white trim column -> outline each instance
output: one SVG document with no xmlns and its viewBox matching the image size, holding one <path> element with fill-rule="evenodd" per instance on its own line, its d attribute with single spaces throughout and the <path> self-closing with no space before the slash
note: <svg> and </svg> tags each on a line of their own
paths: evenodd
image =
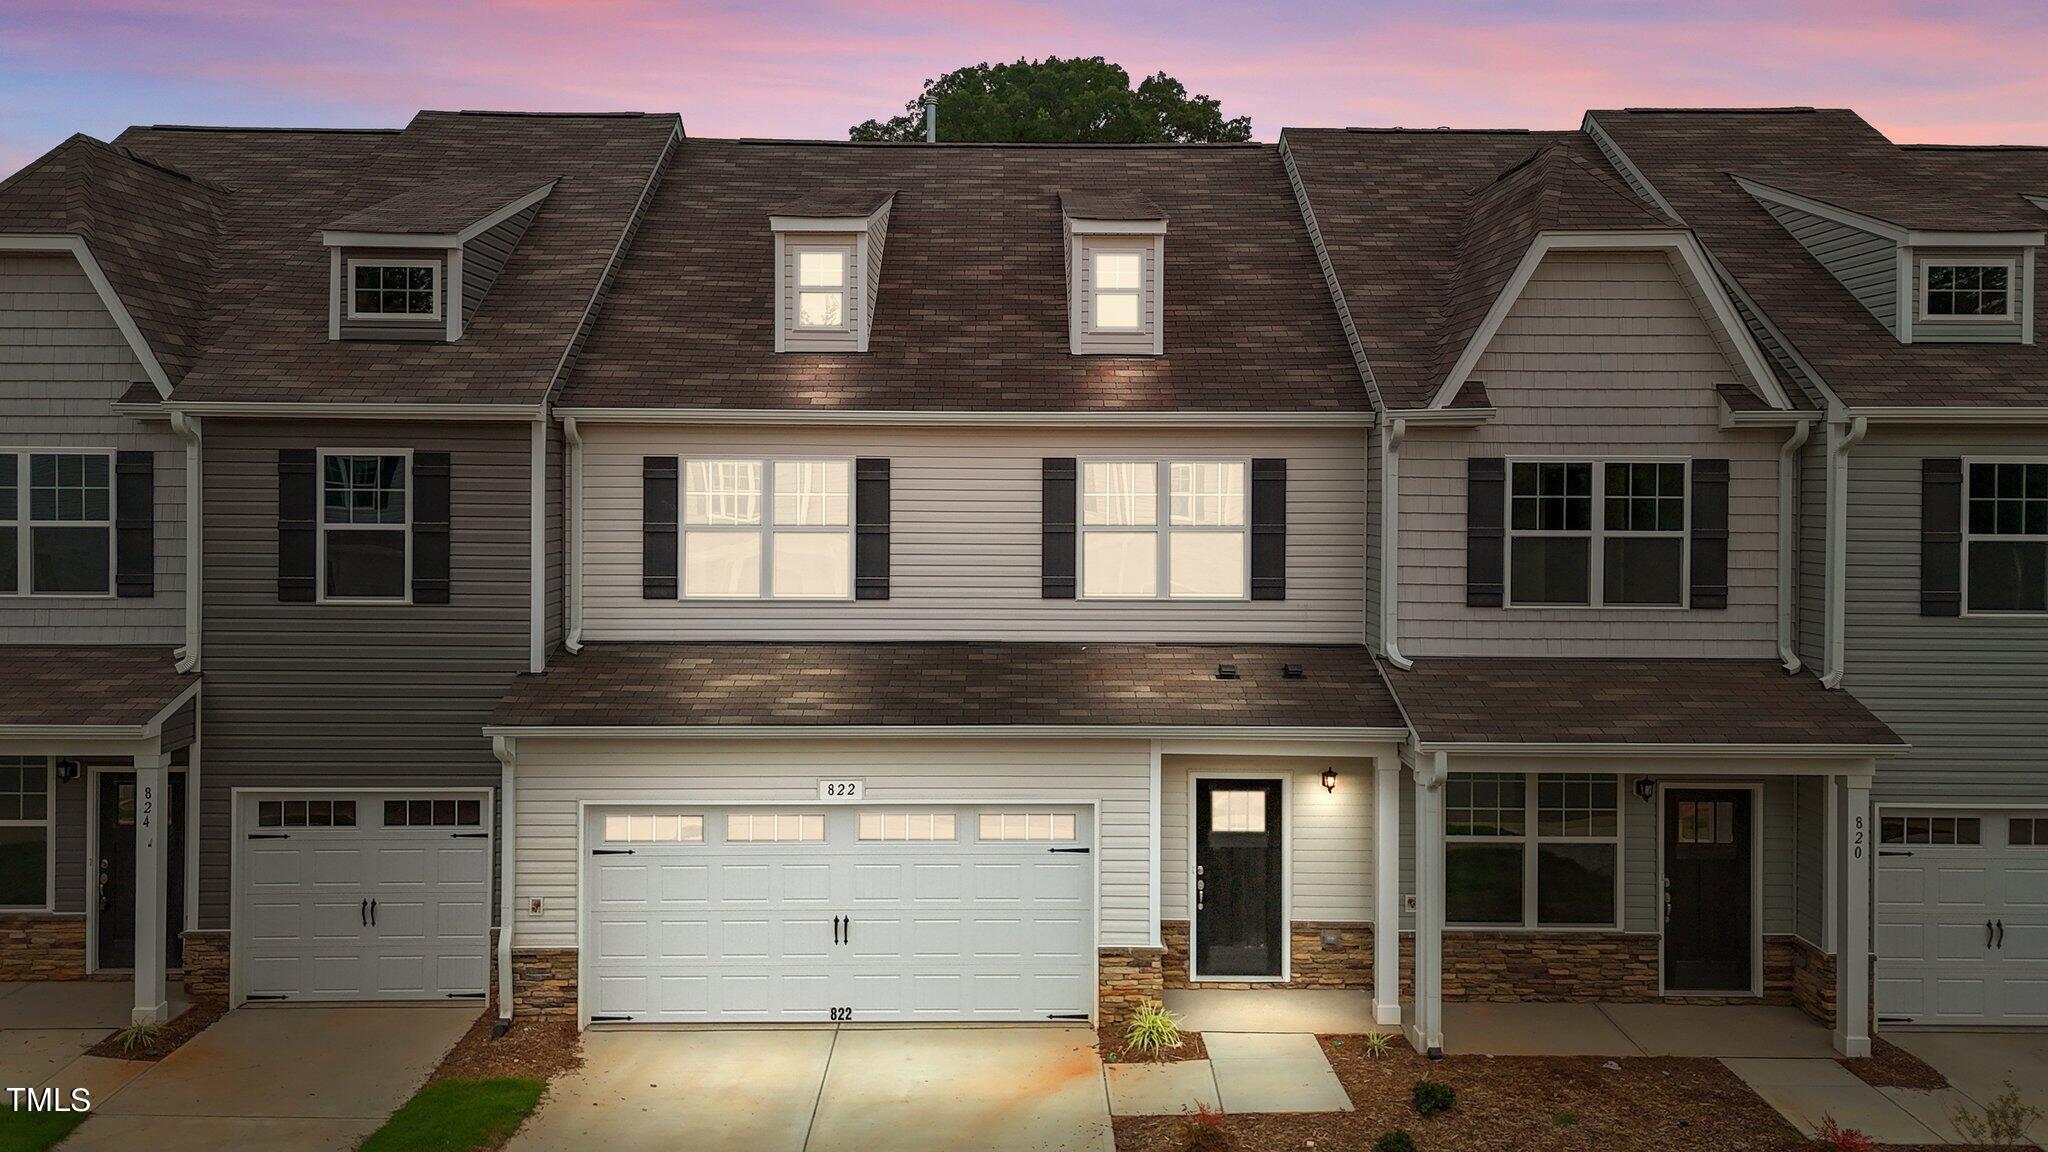
<svg viewBox="0 0 2048 1152">
<path fill-rule="evenodd" d="M 1830 780 L 1837 799 L 1838 827 L 1835 839 L 1842 853 L 1837 873 L 1841 888 L 1836 901 L 1836 1020 L 1832 1047 L 1845 1058 L 1869 1057 L 1872 1047 L 1869 1034 L 1871 953 L 1871 887 L 1874 852 L 1869 775 L 1841 775 Z"/>
<path fill-rule="evenodd" d="M 1447 756 L 1436 751 L 1413 769 L 1416 795 L 1416 835 L 1415 998 L 1414 1019 L 1408 1030 L 1412 1047 L 1433 1059 L 1442 1055 L 1442 942 L 1445 898 L 1443 782 L 1447 772 Z"/>
<path fill-rule="evenodd" d="M 1400 938 L 1401 916 L 1400 869 L 1401 852 L 1400 809 L 1401 764 L 1397 752 L 1381 753 L 1376 762 L 1376 787 L 1373 823 L 1375 871 L 1374 980 L 1374 1007 L 1376 1024 L 1395 1027 L 1403 1023 L 1400 999 Z"/>
<path fill-rule="evenodd" d="M 167 889 L 171 816 L 169 804 L 170 757 L 153 746 L 133 759 L 136 779 L 135 810 L 135 909 L 133 979 L 134 998 L 130 1022 L 136 1024 L 162 1023 L 169 1015 L 165 970 Z"/>
</svg>

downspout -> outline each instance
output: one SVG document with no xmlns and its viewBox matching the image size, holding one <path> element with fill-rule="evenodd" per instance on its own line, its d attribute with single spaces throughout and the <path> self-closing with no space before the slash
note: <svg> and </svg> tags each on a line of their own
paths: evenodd
<svg viewBox="0 0 2048 1152">
<path fill-rule="evenodd" d="M 514 844 L 516 821 L 515 788 L 516 742 L 511 736 L 493 736 L 492 751 L 502 766 L 499 805 L 501 911 L 497 947 L 497 992 L 498 1018 L 491 1031 L 494 1039 L 509 1031 L 513 1015 L 512 943 L 515 914 L 515 863 Z"/>
<path fill-rule="evenodd" d="M 567 550 L 565 561 L 565 620 L 564 647 L 571 655 L 580 652 L 582 619 L 581 580 L 582 567 L 580 497 L 583 446 L 576 417 L 564 416 L 561 421 L 567 450 L 565 464 L 565 546 Z"/>
<path fill-rule="evenodd" d="M 203 501 L 201 456 L 202 438 L 200 419 L 173 410 L 169 415 L 172 430 L 185 442 L 186 521 L 185 526 L 185 642 L 178 654 L 176 669 L 179 673 L 198 672 L 201 664 L 201 628 L 203 613 L 203 534 L 202 529 Z"/>
<path fill-rule="evenodd" d="M 1798 453 L 1810 436 L 1810 423 L 1803 421 L 1795 424 L 1780 453 L 1778 636 L 1779 657 L 1786 673 L 1796 673 L 1801 665 L 1795 643 L 1794 600 L 1796 593 L 1796 552 L 1798 543 L 1795 525 L 1799 480 L 1797 473 Z"/>
<path fill-rule="evenodd" d="M 1381 638 L 1386 659 L 1397 668 L 1405 671 L 1413 667 L 1413 662 L 1401 654 L 1398 644 L 1398 542 L 1399 538 L 1398 455 L 1407 427 L 1406 419 L 1395 419 L 1381 421 L 1381 547 L 1380 564 Z"/>
<path fill-rule="evenodd" d="M 546 493 L 546 418 L 544 414 L 533 421 L 530 436 L 530 476 L 529 669 L 529 673 L 543 673 L 546 669 L 545 629 L 546 595 L 545 561 L 546 547 L 545 531 Z"/>
<path fill-rule="evenodd" d="M 1829 470 L 1827 540 L 1827 666 L 1821 681 L 1828 688 L 1838 688 L 1844 675 L 1846 619 L 1847 488 L 1849 476 L 1849 450 L 1868 433 L 1868 417 L 1858 416 L 1842 421 L 1831 421 L 1829 427 Z"/>
</svg>

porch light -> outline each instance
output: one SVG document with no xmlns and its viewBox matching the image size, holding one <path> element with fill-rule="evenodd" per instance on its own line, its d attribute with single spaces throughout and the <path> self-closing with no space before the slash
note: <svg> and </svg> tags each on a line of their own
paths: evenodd
<svg viewBox="0 0 2048 1152">
<path fill-rule="evenodd" d="M 72 783 L 79 779 L 82 773 L 82 762 L 76 759 L 64 758 L 56 762 L 57 781 L 62 784 Z"/>
<path fill-rule="evenodd" d="M 1326 768 L 1321 777 L 1321 783 L 1327 792 L 1334 792 L 1337 780 L 1337 772 L 1332 768 Z"/>
<path fill-rule="evenodd" d="M 1634 781 L 1633 791 L 1640 800 L 1647 803 L 1653 799 L 1655 788 L 1655 784 L 1651 777 L 1643 776 Z"/>
</svg>

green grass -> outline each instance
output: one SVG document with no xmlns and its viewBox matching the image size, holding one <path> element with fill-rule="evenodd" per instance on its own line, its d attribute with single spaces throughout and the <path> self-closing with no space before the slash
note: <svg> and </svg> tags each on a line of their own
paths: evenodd
<svg viewBox="0 0 2048 1152">
<path fill-rule="evenodd" d="M 483 1080 L 444 1080 L 427 1085 L 360 1146 L 359 1152 L 462 1152 L 497 1147 L 535 1109 L 545 1087 L 544 1081 L 524 1077 Z"/>
<path fill-rule="evenodd" d="M 52 1147 L 86 1119 L 87 1114 L 80 1112 L 38 1112 L 16 1111 L 6 1105 L 4 1096 L 0 1096 L 0 1152 L 41 1152 Z"/>
</svg>

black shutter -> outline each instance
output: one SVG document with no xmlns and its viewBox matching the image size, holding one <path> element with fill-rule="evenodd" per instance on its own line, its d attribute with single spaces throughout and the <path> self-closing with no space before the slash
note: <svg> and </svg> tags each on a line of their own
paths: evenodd
<svg viewBox="0 0 2048 1152">
<path fill-rule="evenodd" d="M 317 453 L 310 449 L 280 449 L 277 454 L 278 485 L 277 494 L 277 572 L 278 600 L 286 602 L 314 602 L 317 597 L 317 520 L 318 478 L 316 474 Z"/>
<path fill-rule="evenodd" d="M 451 514 L 451 454 L 446 452 L 415 452 L 412 459 L 413 513 L 412 599 L 415 604 L 448 604 L 450 600 Z"/>
<path fill-rule="evenodd" d="M 1700 459 L 1693 461 L 1691 471 L 1691 504 L 1690 559 L 1691 607 L 1698 609 L 1725 609 L 1728 605 L 1728 512 L 1729 462 L 1725 459 Z"/>
<path fill-rule="evenodd" d="M 890 593 L 890 460 L 886 458 L 860 458 L 855 461 L 854 515 L 855 529 L 855 598 L 859 600 L 887 600 Z"/>
<path fill-rule="evenodd" d="M 116 590 L 119 597 L 129 598 L 152 597 L 154 593 L 154 453 L 146 451 L 120 451 L 116 457 Z"/>
<path fill-rule="evenodd" d="M 678 465 L 675 457 L 643 457 L 643 599 L 675 599 L 678 595 Z"/>
<path fill-rule="evenodd" d="M 1473 607 L 1502 607 L 1504 595 L 1504 520 L 1506 509 L 1506 460 L 1498 457 L 1471 457 L 1467 463 L 1467 509 L 1466 604 Z M 1393 595 L 1396 591 L 1388 588 L 1382 595 Z"/>
<path fill-rule="evenodd" d="M 1961 458 L 1928 458 L 1922 460 L 1920 547 L 1920 615 L 1951 618 L 1961 615 L 1961 551 L 1963 504 L 1963 470 Z"/>
<path fill-rule="evenodd" d="M 1250 537 L 1250 599 L 1255 600 L 1284 600 L 1286 596 L 1286 461 L 1283 457 L 1251 460 L 1249 517 Z"/>
<path fill-rule="evenodd" d="M 1042 462 L 1042 599 L 1073 599 L 1076 595 L 1076 523 L 1078 470 L 1075 458 L 1044 458 Z"/>
</svg>

